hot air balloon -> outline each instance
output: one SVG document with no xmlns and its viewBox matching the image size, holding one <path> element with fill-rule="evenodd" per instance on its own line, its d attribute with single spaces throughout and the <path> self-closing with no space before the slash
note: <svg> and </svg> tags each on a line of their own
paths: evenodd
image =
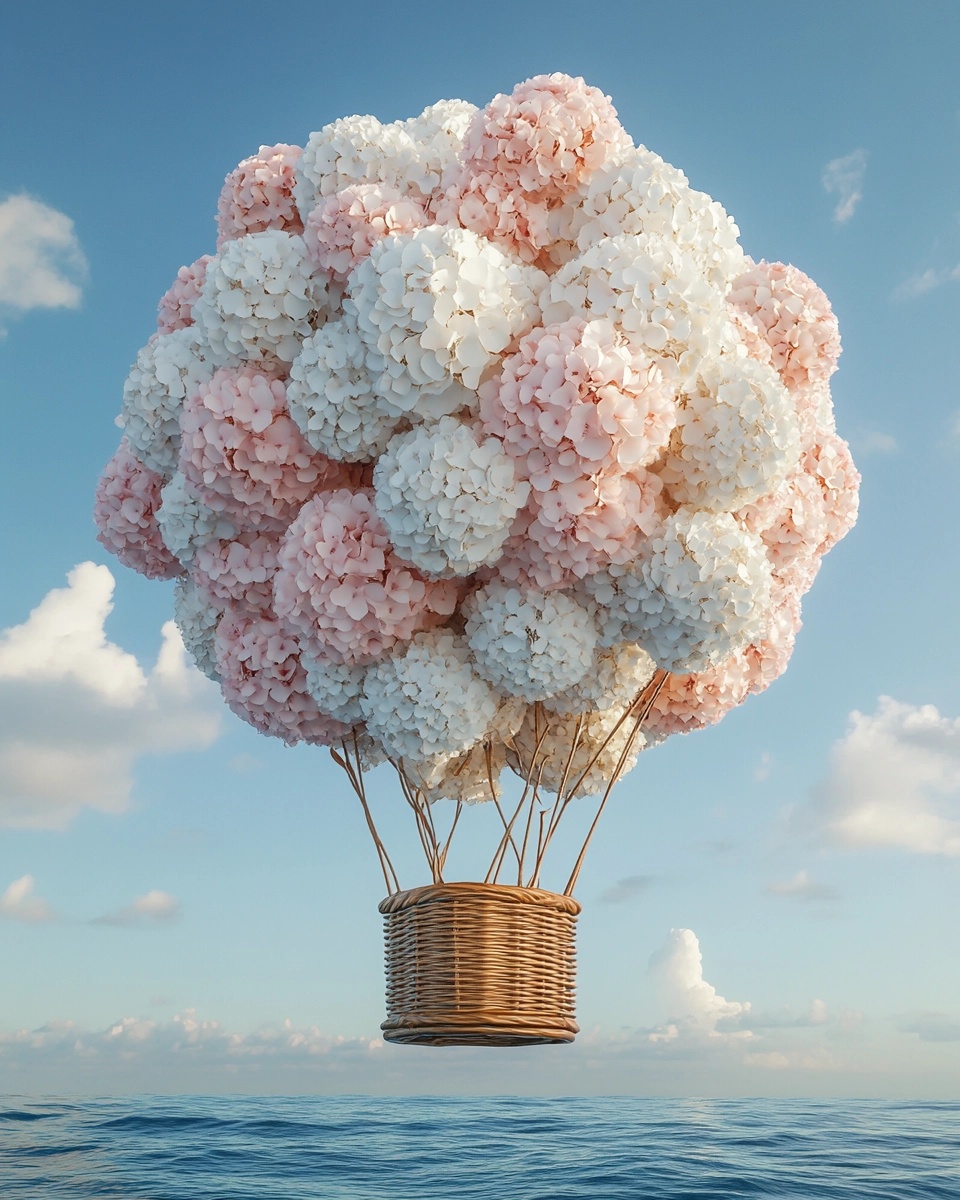
<svg viewBox="0 0 960 1200">
<path fill-rule="evenodd" d="M 102 544 L 148 578 L 176 579 L 175 621 L 198 668 L 219 684 L 228 707 L 264 735 L 327 748 L 360 800 L 386 884 L 387 1040 L 417 1044 L 513 1045 L 574 1040 L 574 888 L 592 832 L 616 782 L 663 739 L 711 725 L 784 672 L 821 558 L 855 523 L 859 476 L 835 425 L 829 384 L 840 350 L 837 322 L 822 291 L 794 266 L 750 260 L 726 211 L 624 130 L 609 99 L 577 77 L 536 76 L 482 108 L 444 100 L 407 122 L 352 115 L 311 134 L 304 146 L 265 146 L 227 175 L 218 203 L 216 251 L 180 269 L 122 391 L 122 442 L 96 489 L 95 516 Z M 366 799 L 365 774 L 380 763 L 393 764 L 398 802 L 409 806 L 430 873 L 421 887 L 402 890 Z M 449 881 L 443 876 L 451 841 L 475 802 L 495 805 L 503 828 L 484 881 Z M 596 815 L 562 894 L 539 887 L 545 856 L 565 811 L 596 797 Z"/>
</svg>

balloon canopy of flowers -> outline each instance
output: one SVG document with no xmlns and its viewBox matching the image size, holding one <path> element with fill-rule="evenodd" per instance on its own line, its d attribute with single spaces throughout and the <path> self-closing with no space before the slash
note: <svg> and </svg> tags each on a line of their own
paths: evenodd
<svg viewBox="0 0 960 1200">
<path fill-rule="evenodd" d="M 481 108 L 444 100 L 412 119 L 383 125 L 372 116 L 344 117 L 311 134 L 304 145 L 264 146 L 227 175 L 217 206 L 216 250 L 179 270 L 123 389 L 120 447 L 101 478 L 94 510 L 102 544 L 148 578 L 176 580 L 176 622 L 198 667 L 219 684 L 229 708 L 264 734 L 331 747 L 361 792 L 364 768 L 389 759 L 429 841 L 433 800 L 498 802 L 503 771 L 565 801 L 605 790 L 658 741 L 711 724 L 784 672 L 800 625 L 801 600 L 826 553 L 856 521 L 859 475 L 835 426 L 829 384 L 840 350 L 837 322 L 823 292 L 796 267 L 748 258 L 732 218 L 678 170 L 626 134 L 609 99 L 577 77 L 536 76 Z M 435 878 L 442 866 L 436 837 L 431 845 Z"/>
</svg>

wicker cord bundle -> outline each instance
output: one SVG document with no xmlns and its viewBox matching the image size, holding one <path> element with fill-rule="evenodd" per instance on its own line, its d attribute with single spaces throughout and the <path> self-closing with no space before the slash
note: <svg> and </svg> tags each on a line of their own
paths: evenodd
<svg viewBox="0 0 960 1200">
<path fill-rule="evenodd" d="M 493 884 L 458 882 L 417 888 L 391 895 L 378 906 L 385 917 L 387 1018 L 381 1026 L 385 1040 L 407 1044 L 513 1046 L 573 1041 L 579 1028 L 574 1019 L 575 969 L 574 935 L 579 903 L 572 898 L 539 889 Z"/>
</svg>

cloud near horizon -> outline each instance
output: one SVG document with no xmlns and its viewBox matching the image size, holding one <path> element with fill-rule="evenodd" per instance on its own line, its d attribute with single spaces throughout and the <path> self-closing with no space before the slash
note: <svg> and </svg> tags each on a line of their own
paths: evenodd
<svg viewBox="0 0 960 1200">
<path fill-rule="evenodd" d="M 792 822 L 827 843 L 851 849 L 897 848 L 920 854 L 960 857 L 960 720 L 943 717 L 933 705 L 913 706 L 881 695 L 875 714 L 851 712 L 846 734 L 833 746 L 829 773 L 808 802 L 793 813 Z"/>
<path fill-rule="evenodd" d="M 662 947 L 650 959 L 650 969 L 668 1015 L 667 1022 L 646 1035 L 651 1042 L 673 1042 L 679 1039 L 694 1040 L 742 1041 L 755 1037 L 750 1030 L 737 1027 L 751 1010 L 750 1002 L 728 1001 L 704 978 L 701 952 L 698 938 L 691 929 L 673 929 Z"/>
<path fill-rule="evenodd" d="M 863 182 L 866 168 L 866 150 L 859 148 L 848 155 L 831 160 L 824 169 L 822 177 L 822 184 L 827 193 L 838 196 L 833 215 L 837 223 L 846 223 L 853 215 L 862 197 Z"/>
<path fill-rule="evenodd" d="M 205 749 L 217 738 L 220 726 L 220 706 L 215 687 L 188 663 L 174 622 L 164 623 L 159 657 L 149 674 L 142 669 L 136 658 L 108 640 L 103 625 L 111 610 L 114 579 L 108 568 L 86 561 L 69 572 L 67 587 L 50 591 L 23 624 L 0 631 L 0 828 L 63 829 L 84 808 L 117 813 L 129 807 L 135 764 L 142 755 Z"/>
<path fill-rule="evenodd" d="M 82 284 L 86 276 L 87 264 L 71 218 L 23 192 L 9 197 L 0 202 L 0 308 L 22 313 L 36 309 L 78 308 L 82 297 Z"/>
</svg>

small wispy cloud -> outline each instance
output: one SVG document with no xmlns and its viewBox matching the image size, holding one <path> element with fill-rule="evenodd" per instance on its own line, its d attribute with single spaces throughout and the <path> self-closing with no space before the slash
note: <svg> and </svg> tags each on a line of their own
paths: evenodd
<svg viewBox="0 0 960 1200">
<path fill-rule="evenodd" d="M 80 304 L 87 265 L 71 218 L 22 192 L 0 202 L 0 306 L 21 313 L 36 309 L 76 308 Z"/>
<path fill-rule="evenodd" d="M 960 280 L 960 263 L 952 267 L 942 268 L 929 268 L 925 271 L 914 274 L 897 286 L 892 293 L 892 298 L 896 300 L 911 300 L 926 294 L 948 283 Z"/>
<path fill-rule="evenodd" d="M 44 900 L 35 894 L 35 881 L 32 875 L 26 874 L 11 883 L 0 896 L 0 917 L 32 924 L 47 922 L 56 919 L 56 914 L 51 906 Z"/>
<path fill-rule="evenodd" d="M 914 1014 L 901 1020 L 897 1025 L 898 1031 L 916 1035 L 921 1041 L 938 1043 L 960 1041 L 960 1017 L 937 1011 L 929 1011 Z"/>
<path fill-rule="evenodd" d="M 889 455 L 894 454 L 900 449 L 896 438 L 889 434 L 879 431 L 872 431 L 858 439 L 856 449 L 860 454 L 881 455 Z"/>
<path fill-rule="evenodd" d="M 180 916 L 180 905 L 174 896 L 162 890 L 152 890 L 135 899 L 132 903 L 120 909 L 93 919 L 90 924 L 112 926 L 142 928 L 170 924 Z"/>
<path fill-rule="evenodd" d="M 791 879 L 771 882 L 764 890 L 768 894 L 776 896 L 797 898 L 802 901 L 833 900 L 838 899 L 838 893 L 831 887 L 815 881 L 811 878 L 806 870 L 800 870 Z"/>
<path fill-rule="evenodd" d="M 824 169 L 821 182 L 828 194 L 836 195 L 837 201 L 833 215 L 837 223 L 845 223 L 852 217 L 862 197 L 863 182 L 866 168 L 866 150 L 858 149 L 848 155 L 831 160 Z"/>
<path fill-rule="evenodd" d="M 623 903 L 635 898 L 648 890 L 654 881 L 654 877 L 649 875 L 635 875 L 620 879 L 613 885 L 605 890 L 600 897 L 601 902 L 611 904 Z"/>
<path fill-rule="evenodd" d="M 754 768 L 753 773 L 753 778 L 755 782 L 764 782 L 769 778 L 773 768 L 773 757 L 769 752 L 765 751 L 761 753 L 759 761 Z"/>
</svg>

